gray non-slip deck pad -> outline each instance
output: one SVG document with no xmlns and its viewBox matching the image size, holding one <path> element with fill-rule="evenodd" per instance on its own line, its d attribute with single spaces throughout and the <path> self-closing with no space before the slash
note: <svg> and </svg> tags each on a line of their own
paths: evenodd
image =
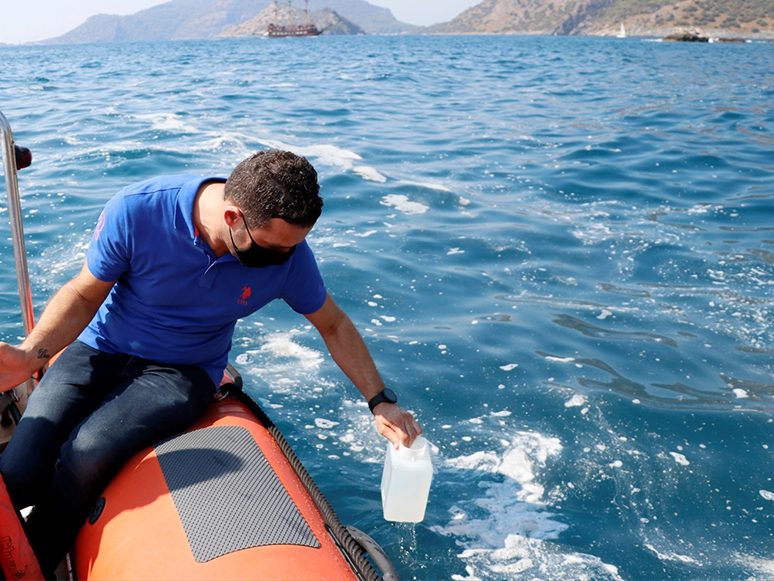
<svg viewBox="0 0 774 581">
<path fill-rule="evenodd" d="M 181 434 L 157 444 L 154 448 L 196 561 L 205 562 L 234 551 L 260 546 L 286 544 L 319 547 L 318 541 L 248 430 L 239 426 L 218 426 Z"/>
</svg>

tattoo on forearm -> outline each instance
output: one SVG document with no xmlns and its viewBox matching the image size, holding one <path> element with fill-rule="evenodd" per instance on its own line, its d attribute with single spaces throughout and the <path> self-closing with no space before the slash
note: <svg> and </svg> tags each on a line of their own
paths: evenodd
<svg viewBox="0 0 774 581">
<path fill-rule="evenodd" d="M 47 350 L 48 349 L 43 348 L 38 350 L 38 359 L 48 359 L 51 357 Z"/>
</svg>

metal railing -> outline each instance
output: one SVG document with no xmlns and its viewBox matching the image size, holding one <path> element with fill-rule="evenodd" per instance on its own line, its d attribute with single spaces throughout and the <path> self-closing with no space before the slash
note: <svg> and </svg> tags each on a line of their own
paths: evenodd
<svg viewBox="0 0 774 581">
<path fill-rule="evenodd" d="M 11 225 L 13 249 L 25 337 L 29 335 L 34 326 L 34 316 L 25 242 L 22 223 L 22 215 L 17 176 L 17 158 L 22 159 L 25 153 L 29 152 L 15 146 L 10 126 L 4 114 L 0 110 L 0 134 L 9 214 Z M 31 379 L 26 382 L 28 394 L 34 389 L 34 381 Z"/>
</svg>

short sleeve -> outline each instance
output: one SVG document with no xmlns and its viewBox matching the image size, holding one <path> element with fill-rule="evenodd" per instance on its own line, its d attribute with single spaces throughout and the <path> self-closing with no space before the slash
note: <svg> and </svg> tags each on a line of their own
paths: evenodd
<svg viewBox="0 0 774 581">
<path fill-rule="evenodd" d="M 116 281 L 129 269 L 130 261 L 130 254 L 128 246 L 128 219 L 123 195 L 118 194 L 108 202 L 100 216 L 87 251 L 87 264 L 90 271 L 96 278 L 106 282 Z"/>
<path fill-rule="evenodd" d="M 282 298 L 293 310 L 303 315 L 314 313 L 321 308 L 327 296 L 327 290 L 312 252 L 305 240 L 297 248 L 292 260 L 292 266 L 285 283 Z"/>
</svg>

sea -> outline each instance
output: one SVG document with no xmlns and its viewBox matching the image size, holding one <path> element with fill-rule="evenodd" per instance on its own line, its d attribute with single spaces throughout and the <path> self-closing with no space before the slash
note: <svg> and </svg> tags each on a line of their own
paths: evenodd
<svg viewBox="0 0 774 581">
<path fill-rule="evenodd" d="M 313 327 L 279 301 L 237 324 L 231 357 L 250 392 L 278 425 L 344 523 L 365 531 L 385 549 L 403 580 L 504 581 L 748 581 L 774 578 L 774 44 L 671 43 L 639 38 L 405 35 L 276 39 L 251 38 L 138 43 L 0 47 L 0 109 L 9 120 L 16 142 L 33 150 L 33 166 L 19 172 L 27 252 L 36 317 L 56 290 L 79 271 L 102 205 L 124 185 L 157 175 L 183 172 L 223 176 L 255 150 L 286 149 L 309 158 L 319 173 L 325 213 L 308 237 L 330 292 L 359 328 L 386 383 L 419 421 L 431 446 L 434 476 L 424 521 L 416 524 L 384 521 L 379 488 L 387 442 L 378 434 L 363 398 L 336 366 Z M 0 211 L 0 340 L 18 344 L 23 336 L 4 188 Z"/>
</svg>

